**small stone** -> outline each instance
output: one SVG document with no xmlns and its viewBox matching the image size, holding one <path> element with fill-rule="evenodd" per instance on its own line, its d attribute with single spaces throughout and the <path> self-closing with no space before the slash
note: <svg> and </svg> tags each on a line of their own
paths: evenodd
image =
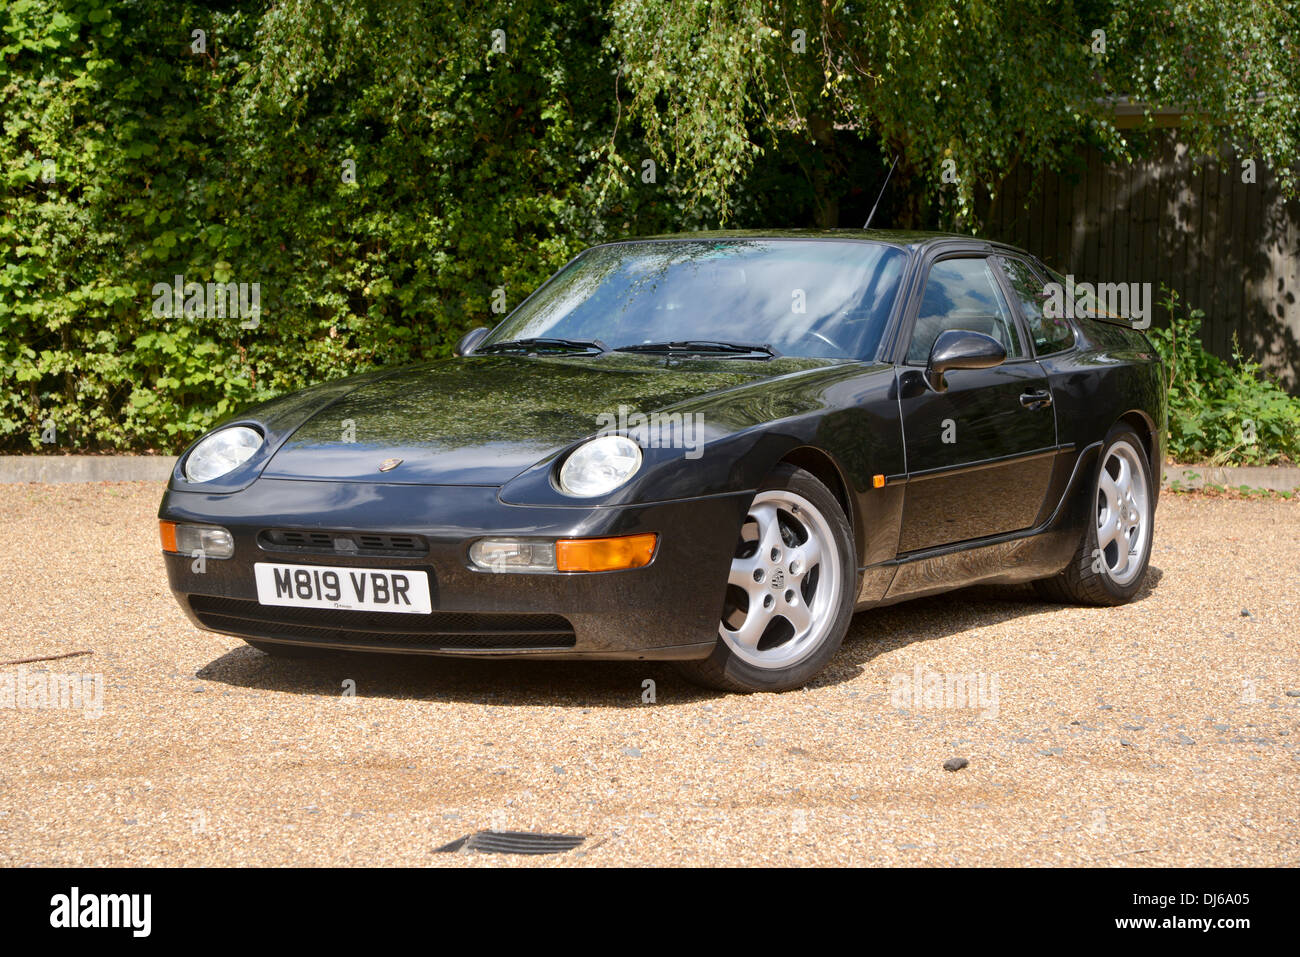
<svg viewBox="0 0 1300 957">
<path fill-rule="evenodd" d="M 1246 609 L 1242 609 L 1240 613 L 1240 617 L 1252 617 L 1251 612 Z"/>
<path fill-rule="evenodd" d="M 1058 756 L 1063 755 L 1063 748 L 1057 747 L 1051 747 L 1053 748 L 1040 749 L 1037 753 L 1043 756 Z"/>
<path fill-rule="evenodd" d="M 1230 730 L 1229 726 L 1225 724 L 1214 724 L 1212 726 L 1214 730 L 1221 732 L 1226 732 Z"/>
<path fill-rule="evenodd" d="M 1121 729 L 1128 731 L 1138 731 L 1145 730 L 1145 726 L 1139 725 L 1133 725 L 1123 725 Z"/>
<path fill-rule="evenodd" d="M 1196 743 L 1195 740 L 1184 734 L 1179 733 L 1176 738 L 1179 744 L 1188 745 L 1192 745 Z"/>
<path fill-rule="evenodd" d="M 1295 690 L 1288 690 L 1283 693 L 1288 697 L 1300 697 L 1300 689 Z"/>
<path fill-rule="evenodd" d="M 643 755 L 639 748 L 626 746 L 622 748 L 622 753 L 627 756 L 639 758 Z"/>
<path fill-rule="evenodd" d="M 1135 746 L 1129 741 L 1123 738 L 1119 738 L 1119 742 L 1122 747 L 1131 748 Z"/>
<path fill-rule="evenodd" d="M 968 759 L 960 757 L 954 757 L 945 761 L 943 765 L 944 770 L 954 772 L 963 769 L 969 765 Z"/>
</svg>

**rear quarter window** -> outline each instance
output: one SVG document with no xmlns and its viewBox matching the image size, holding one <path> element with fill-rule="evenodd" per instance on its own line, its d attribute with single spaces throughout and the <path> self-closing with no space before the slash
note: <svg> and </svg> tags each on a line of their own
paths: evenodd
<svg viewBox="0 0 1300 957">
<path fill-rule="evenodd" d="M 997 260 L 1012 289 L 1030 333 L 1036 355 L 1043 356 L 1063 351 L 1074 345 L 1075 333 L 1068 320 L 1061 318 L 1050 318 L 1045 315 L 1044 306 L 1047 296 L 1045 289 L 1046 281 L 1026 262 L 1015 257 L 997 256 Z"/>
</svg>

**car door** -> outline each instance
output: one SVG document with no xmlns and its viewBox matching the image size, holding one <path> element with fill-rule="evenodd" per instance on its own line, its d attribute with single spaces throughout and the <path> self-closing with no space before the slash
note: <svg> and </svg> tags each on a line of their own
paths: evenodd
<svg viewBox="0 0 1300 957">
<path fill-rule="evenodd" d="M 1049 487 L 1057 446 L 1055 416 L 1047 375 L 1035 359 L 1009 300 L 995 260 L 983 253 L 959 253 L 933 261 L 910 318 L 910 333 L 901 363 L 896 366 L 906 459 L 907 478 L 899 553 L 972 540 L 1031 527 L 1042 507 Z M 1007 360 L 995 368 L 948 371 L 946 391 L 937 392 L 926 383 L 922 373 L 935 337 L 952 328 L 993 335 L 1007 350 Z"/>
</svg>

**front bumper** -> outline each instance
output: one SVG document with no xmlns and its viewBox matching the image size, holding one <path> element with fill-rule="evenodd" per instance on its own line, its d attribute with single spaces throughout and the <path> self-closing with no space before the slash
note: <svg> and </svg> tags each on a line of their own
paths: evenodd
<svg viewBox="0 0 1300 957">
<path fill-rule="evenodd" d="M 235 537 L 233 557 L 198 561 L 187 555 L 163 554 L 170 586 L 185 613 L 200 628 L 257 640 L 365 651 L 466 656 L 581 658 L 685 659 L 706 657 L 714 647 L 732 553 L 752 492 L 622 507 L 533 507 L 502 503 L 494 486 L 436 486 L 260 479 L 242 491 L 226 494 L 170 489 L 163 499 L 159 519 L 223 526 Z M 428 571 L 434 614 L 420 615 L 273 607 L 258 605 L 253 566 L 256 561 Z M 469 544 L 481 537 L 594 537 L 656 532 L 660 541 L 653 561 L 644 568 L 600 573 L 495 573 L 475 569 L 468 557 Z M 310 553 L 268 544 L 261 533 L 271 529 L 419 536 L 428 542 L 426 554 L 391 556 Z"/>
</svg>

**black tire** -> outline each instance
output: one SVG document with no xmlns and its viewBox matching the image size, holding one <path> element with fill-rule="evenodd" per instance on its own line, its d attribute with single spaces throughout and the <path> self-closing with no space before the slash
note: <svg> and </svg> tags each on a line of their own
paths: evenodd
<svg viewBox="0 0 1300 957">
<path fill-rule="evenodd" d="M 821 614 L 820 624 L 810 632 L 806 650 L 799 659 L 784 667 L 760 667 L 739 657 L 720 634 L 713 653 L 707 659 L 677 663 L 678 670 L 690 681 L 708 687 L 731 692 L 778 692 L 802 686 L 820 672 L 839 648 L 848 629 L 852 617 L 857 587 L 855 551 L 850 526 L 841 505 L 827 487 L 808 471 L 782 464 L 759 486 L 756 501 L 764 491 L 784 491 L 793 493 L 812 505 L 824 520 L 834 546 L 832 560 L 838 563 L 838 593 Z M 779 590 L 781 585 L 774 570 L 771 577 L 772 588 Z M 830 579 L 822 579 L 820 566 L 814 588 Z M 794 575 L 794 565 L 789 565 L 789 572 Z M 823 550 L 822 562 L 829 560 Z M 806 570 L 808 580 L 812 580 L 812 573 Z M 747 544 L 741 541 L 738 550 Z"/>
<path fill-rule="evenodd" d="M 1129 602 L 1140 589 L 1146 576 L 1154 534 L 1155 495 L 1151 464 L 1146 449 L 1136 432 L 1128 425 L 1118 424 L 1106 435 L 1091 482 L 1082 493 L 1090 497 L 1086 523 L 1080 544 L 1069 564 L 1056 576 L 1034 582 L 1035 589 L 1043 597 L 1056 602 L 1100 606 L 1114 606 Z M 1132 461 L 1140 463 L 1142 470 L 1142 485 L 1145 490 L 1148 527 L 1136 559 L 1138 569 L 1134 577 L 1119 582 L 1114 579 L 1098 543 L 1098 524 L 1102 471 L 1120 445 L 1128 447 Z"/>
<path fill-rule="evenodd" d="M 273 657 L 289 659 L 317 659 L 334 657 L 340 653 L 331 649 L 267 641 L 243 639 L 248 645 Z"/>
</svg>

